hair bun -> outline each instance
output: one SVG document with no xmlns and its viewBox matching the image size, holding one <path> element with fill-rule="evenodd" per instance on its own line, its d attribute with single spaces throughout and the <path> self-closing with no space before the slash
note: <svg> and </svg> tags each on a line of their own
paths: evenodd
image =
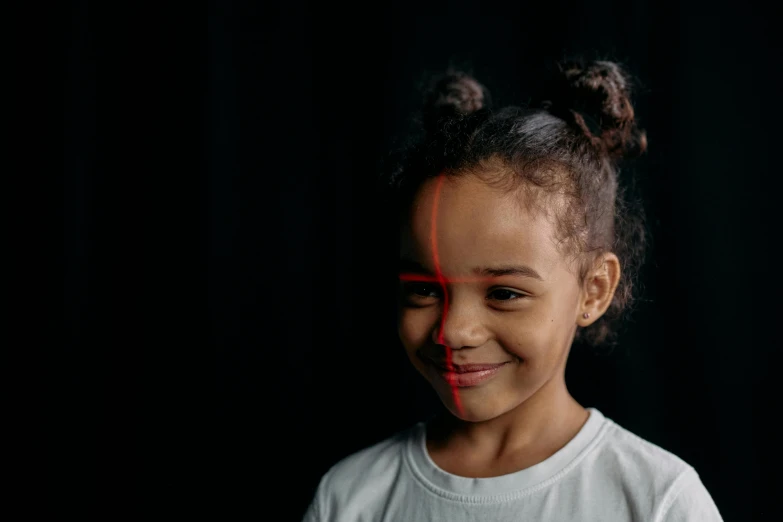
<svg viewBox="0 0 783 522">
<path fill-rule="evenodd" d="M 423 111 L 423 123 L 428 132 L 435 131 L 440 127 L 444 120 L 471 114 L 481 109 L 488 107 L 490 103 L 488 90 L 474 78 L 465 72 L 451 69 L 434 79 L 425 95 Z"/>
<path fill-rule="evenodd" d="M 618 159 L 638 156 L 646 150 L 647 145 L 645 132 L 636 126 L 634 110 L 630 100 L 631 90 L 631 78 L 618 64 L 610 61 L 596 61 L 586 62 L 574 60 L 559 64 L 552 88 L 552 97 L 541 104 L 551 112 L 568 121 L 577 127 L 608 155 Z"/>
</svg>

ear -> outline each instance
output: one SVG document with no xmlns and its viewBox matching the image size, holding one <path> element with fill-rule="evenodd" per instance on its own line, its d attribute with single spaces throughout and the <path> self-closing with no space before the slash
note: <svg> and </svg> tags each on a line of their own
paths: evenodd
<svg viewBox="0 0 783 522">
<path fill-rule="evenodd" d="M 583 327 L 589 326 L 605 313 L 611 303 L 620 278 L 621 270 L 619 259 L 614 253 L 608 252 L 599 257 L 591 270 L 586 276 L 582 290 L 578 309 L 577 324 Z M 585 313 L 589 314 L 588 318 L 583 317 Z"/>
</svg>

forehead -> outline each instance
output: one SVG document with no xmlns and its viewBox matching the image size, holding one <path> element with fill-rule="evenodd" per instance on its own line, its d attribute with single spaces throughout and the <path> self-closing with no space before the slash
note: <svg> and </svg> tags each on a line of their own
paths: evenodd
<svg viewBox="0 0 783 522">
<path fill-rule="evenodd" d="M 414 258 L 427 267 L 434 268 L 436 255 L 443 272 L 465 273 L 475 266 L 488 266 L 500 264 L 524 263 L 533 266 L 543 277 L 562 266 L 563 260 L 556 246 L 554 225 L 542 213 L 531 211 L 524 201 L 525 191 L 508 191 L 491 186 L 474 174 L 466 174 L 455 177 L 440 176 L 426 181 L 418 191 L 410 212 L 410 221 L 403 227 L 401 239 L 401 256 Z"/>
</svg>

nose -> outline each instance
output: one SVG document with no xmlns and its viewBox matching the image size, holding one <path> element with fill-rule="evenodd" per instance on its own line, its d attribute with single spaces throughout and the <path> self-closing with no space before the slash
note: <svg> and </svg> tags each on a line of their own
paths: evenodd
<svg viewBox="0 0 783 522">
<path fill-rule="evenodd" d="M 480 346 L 486 343 L 488 339 L 488 331 L 482 321 L 481 312 L 478 306 L 464 300 L 458 301 L 447 295 L 444 301 L 439 322 L 433 327 L 432 338 L 434 343 L 447 346 L 453 349 L 460 349 Z"/>
</svg>

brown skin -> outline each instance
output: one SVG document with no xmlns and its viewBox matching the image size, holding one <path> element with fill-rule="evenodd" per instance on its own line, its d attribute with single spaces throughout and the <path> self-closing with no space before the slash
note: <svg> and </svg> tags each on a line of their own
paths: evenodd
<svg viewBox="0 0 783 522">
<path fill-rule="evenodd" d="M 620 262 L 611 252 L 600 256 L 583 284 L 579 283 L 576 268 L 556 247 L 554 224 L 541 213 L 529 210 L 519 202 L 524 193 L 506 193 L 483 182 L 480 171 L 443 179 L 438 197 L 435 240 L 441 273 L 447 279 L 448 311 L 440 333 L 445 294 L 438 283 L 401 283 L 401 305 L 399 309 L 399 336 L 414 367 L 430 382 L 451 414 L 442 416 L 428 429 L 427 448 L 432 460 L 446 472 L 468 477 L 492 477 L 514 472 L 545 460 L 571 440 L 587 420 L 588 412 L 570 394 L 564 381 L 565 366 L 577 326 L 587 326 L 601 316 L 609 306 L 620 276 Z M 411 259 L 421 265 L 432 275 L 436 275 L 432 233 L 432 212 L 439 181 L 432 178 L 419 189 L 412 208 L 410 224 L 401 230 L 401 259 Z M 458 388 L 462 411 L 456 407 L 449 382 L 421 358 L 446 359 L 446 346 L 451 347 L 455 364 L 508 362 L 493 378 L 476 386 Z M 543 280 L 523 276 L 477 277 L 472 268 L 502 265 L 525 265 L 534 269 Z"/>
</svg>

